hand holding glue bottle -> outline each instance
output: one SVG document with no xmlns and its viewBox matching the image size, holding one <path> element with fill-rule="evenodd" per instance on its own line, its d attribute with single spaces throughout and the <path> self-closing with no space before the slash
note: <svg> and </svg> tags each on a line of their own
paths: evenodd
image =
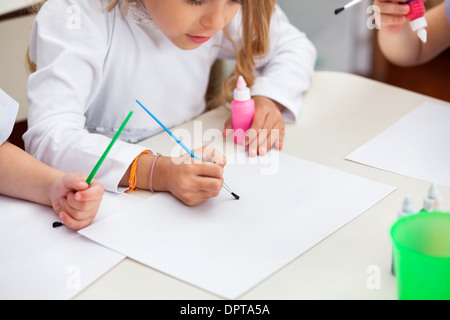
<svg viewBox="0 0 450 320">
<path fill-rule="evenodd" d="M 396 34 L 402 30 L 405 20 L 409 21 L 411 29 L 416 33 L 418 37 L 423 43 L 427 43 L 427 32 L 426 28 L 428 25 L 425 15 L 426 11 L 423 0 L 413 0 L 397 1 L 395 2 L 387 0 L 374 0 L 374 6 L 380 9 L 380 15 L 375 15 L 378 28 Z"/>
<path fill-rule="evenodd" d="M 251 97 L 250 90 L 247 85 L 243 77 L 239 76 L 236 89 L 234 91 L 234 99 L 231 103 L 232 115 L 232 125 L 234 132 L 234 139 L 235 143 L 240 144 L 244 143 L 246 131 L 249 129 L 252 123 L 255 110 L 255 102 Z"/>
<path fill-rule="evenodd" d="M 285 108 L 282 104 L 262 94 L 254 94 L 250 89 L 251 80 L 247 80 L 241 75 L 239 75 L 233 91 L 233 99 L 231 102 L 231 114 L 224 124 L 223 137 L 233 135 L 234 143 L 244 145 L 250 157 L 261 156 L 265 156 L 271 148 L 282 149 L 284 136 L 284 117 L 282 112 Z"/>
<path fill-rule="evenodd" d="M 417 0 L 413 1 L 409 0 L 398 1 L 380 0 L 374 0 L 373 7 L 378 9 L 378 13 L 374 14 L 378 30 L 377 35 L 377 39 L 381 52 L 388 61 L 398 66 L 407 67 L 417 66 L 426 63 L 430 61 L 449 48 L 450 28 L 450 0 L 446 0 L 430 6 L 426 11 L 424 5 L 425 0 Z"/>
</svg>

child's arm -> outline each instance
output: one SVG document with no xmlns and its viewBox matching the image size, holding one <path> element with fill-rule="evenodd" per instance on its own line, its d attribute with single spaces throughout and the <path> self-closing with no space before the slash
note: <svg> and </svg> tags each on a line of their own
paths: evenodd
<svg viewBox="0 0 450 320">
<path fill-rule="evenodd" d="M 429 61 L 438 55 L 450 46 L 450 25 L 446 18 L 444 2 L 428 11 L 425 16 L 428 24 L 427 29 L 428 38 L 427 43 L 423 43 L 418 37 L 416 33 L 412 31 L 408 21 L 405 16 L 409 11 L 409 7 L 394 1 L 379 0 L 375 0 L 373 4 L 380 8 L 381 12 L 380 20 L 378 24 L 381 28 L 378 33 L 378 41 L 381 50 L 386 58 L 393 63 L 402 66 L 412 66 L 421 64 Z"/>
<path fill-rule="evenodd" d="M 151 178 L 151 169 L 156 156 L 151 154 L 143 154 L 138 159 L 136 172 L 138 189 L 150 189 L 150 177 L 152 181 L 152 189 L 155 191 L 168 191 L 185 204 L 191 206 L 201 204 L 210 198 L 218 196 L 223 186 L 223 169 L 226 163 L 226 158 L 214 149 L 206 146 L 193 151 L 203 162 L 193 159 L 189 154 L 185 154 L 180 157 L 171 157 L 161 156 L 156 160 L 153 172 L 153 176 Z M 130 172 L 130 168 L 122 178 L 120 186 L 128 186 L 128 181 Z"/>
<path fill-rule="evenodd" d="M 64 224 L 73 229 L 80 229 L 90 224 L 96 215 L 103 196 L 103 187 L 98 182 L 94 181 L 89 186 L 85 181 L 86 177 L 79 174 L 65 174 L 57 170 L 47 166 L 19 148 L 7 142 L 0 146 L 0 194 L 30 201 L 49 206 L 52 206 Z"/>
</svg>

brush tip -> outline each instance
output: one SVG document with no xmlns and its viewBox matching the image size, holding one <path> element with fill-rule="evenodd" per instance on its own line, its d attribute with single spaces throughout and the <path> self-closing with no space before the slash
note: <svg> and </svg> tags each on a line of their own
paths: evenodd
<svg viewBox="0 0 450 320">
<path fill-rule="evenodd" d="M 53 228 L 58 228 L 64 225 L 62 222 L 55 222 L 52 224 Z"/>
<path fill-rule="evenodd" d="M 336 15 L 342 12 L 342 10 L 343 12 L 345 8 L 343 7 L 341 8 L 339 8 L 334 11 L 335 15 Z"/>
<path fill-rule="evenodd" d="M 235 199 L 239 200 L 240 198 L 238 195 L 233 192 L 230 193 L 234 196 Z"/>
</svg>

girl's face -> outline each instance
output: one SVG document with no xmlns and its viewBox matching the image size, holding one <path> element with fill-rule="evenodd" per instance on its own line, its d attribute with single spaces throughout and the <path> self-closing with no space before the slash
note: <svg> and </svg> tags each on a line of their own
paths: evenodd
<svg viewBox="0 0 450 320">
<path fill-rule="evenodd" d="M 161 30 L 170 40 L 175 45 L 179 48 L 185 50 L 191 50 L 197 48 L 203 43 L 207 42 L 212 36 L 229 24 L 237 12 L 243 0 L 140 0 L 148 11 L 152 19 Z"/>
</svg>

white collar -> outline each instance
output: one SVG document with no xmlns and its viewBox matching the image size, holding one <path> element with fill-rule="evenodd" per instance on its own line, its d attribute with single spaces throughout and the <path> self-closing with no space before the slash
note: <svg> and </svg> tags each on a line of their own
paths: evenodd
<svg viewBox="0 0 450 320">
<path fill-rule="evenodd" d="M 154 22 L 149 13 L 140 0 L 136 0 L 131 2 L 125 3 L 122 1 L 120 2 L 124 7 L 126 14 L 126 16 L 135 22 L 144 25 L 149 26 L 155 29 L 159 29 L 159 28 Z"/>
</svg>

